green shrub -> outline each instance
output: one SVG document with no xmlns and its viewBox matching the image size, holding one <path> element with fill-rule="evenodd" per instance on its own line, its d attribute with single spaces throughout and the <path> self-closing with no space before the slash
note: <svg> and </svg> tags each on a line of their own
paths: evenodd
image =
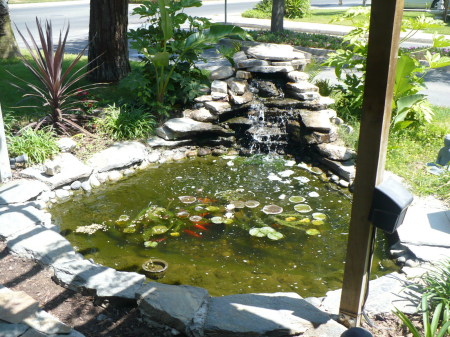
<svg viewBox="0 0 450 337">
<path fill-rule="evenodd" d="M 30 128 L 25 129 L 20 135 L 12 136 L 7 137 L 8 149 L 10 157 L 15 157 L 26 153 L 28 157 L 28 164 L 32 164 L 41 163 L 60 151 L 56 143 L 56 135 L 51 127 L 47 127 L 37 130 Z"/>
<path fill-rule="evenodd" d="M 119 107 L 112 105 L 105 109 L 102 116 L 97 118 L 93 122 L 99 133 L 115 140 L 120 140 L 141 139 L 146 137 L 152 133 L 154 128 L 157 124 L 153 116 L 146 112 L 141 108 L 133 108 L 127 105 Z"/>
<path fill-rule="evenodd" d="M 310 15 L 310 0 L 285 0 L 285 18 L 302 18 Z M 272 11 L 272 6 L 273 0 L 262 0 L 255 5 L 254 10 L 260 11 L 267 14 L 271 15 Z"/>
</svg>

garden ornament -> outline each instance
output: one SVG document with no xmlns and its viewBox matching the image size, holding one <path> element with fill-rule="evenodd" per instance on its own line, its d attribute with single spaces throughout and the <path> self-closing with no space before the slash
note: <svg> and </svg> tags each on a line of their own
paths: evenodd
<svg viewBox="0 0 450 337">
<path fill-rule="evenodd" d="M 450 134 L 447 134 L 444 138 L 444 147 L 440 149 L 436 162 L 438 165 L 445 166 L 450 165 Z"/>
</svg>

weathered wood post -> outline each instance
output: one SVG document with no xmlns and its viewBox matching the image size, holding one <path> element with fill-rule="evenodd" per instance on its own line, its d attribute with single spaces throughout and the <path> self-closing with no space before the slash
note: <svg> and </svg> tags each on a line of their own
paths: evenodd
<svg viewBox="0 0 450 337">
<path fill-rule="evenodd" d="M 342 292 L 340 306 L 340 317 L 343 323 L 352 326 L 359 326 L 366 293 L 372 255 L 372 248 L 375 238 L 375 230 L 369 220 L 369 215 L 375 186 L 382 182 L 385 163 L 395 75 L 395 71 L 403 7 L 403 0 L 373 0 L 371 7 L 371 13 L 366 74 L 363 109 L 360 131 L 352 210 Z"/>
<path fill-rule="evenodd" d="M 10 165 L 8 153 L 4 128 L 4 124 L 2 115 L 1 104 L 0 107 L 0 183 L 5 181 L 11 178 L 12 175 Z"/>
</svg>

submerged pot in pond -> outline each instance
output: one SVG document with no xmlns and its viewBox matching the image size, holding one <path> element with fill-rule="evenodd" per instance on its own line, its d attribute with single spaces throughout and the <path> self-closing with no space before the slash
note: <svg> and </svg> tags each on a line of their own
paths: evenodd
<svg viewBox="0 0 450 337">
<path fill-rule="evenodd" d="M 168 263 L 166 261 L 159 259 L 151 259 L 142 264 L 143 273 L 149 278 L 154 279 L 159 279 L 163 278 L 166 272 L 168 267 Z"/>
</svg>

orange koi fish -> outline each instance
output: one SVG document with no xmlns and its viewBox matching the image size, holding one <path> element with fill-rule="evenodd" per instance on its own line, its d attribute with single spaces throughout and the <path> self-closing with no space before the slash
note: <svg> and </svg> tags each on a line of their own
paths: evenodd
<svg viewBox="0 0 450 337">
<path fill-rule="evenodd" d="M 201 235 L 199 235 L 199 234 L 195 232 L 190 230 L 184 229 L 183 231 L 187 234 L 194 237 L 201 237 Z"/>
<path fill-rule="evenodd" d="M 202 230 L 208 230 L 208 229 L 198 223 L 193 225 L 195 226 L 194 227 L 198 228 Z"/>
</svg>

